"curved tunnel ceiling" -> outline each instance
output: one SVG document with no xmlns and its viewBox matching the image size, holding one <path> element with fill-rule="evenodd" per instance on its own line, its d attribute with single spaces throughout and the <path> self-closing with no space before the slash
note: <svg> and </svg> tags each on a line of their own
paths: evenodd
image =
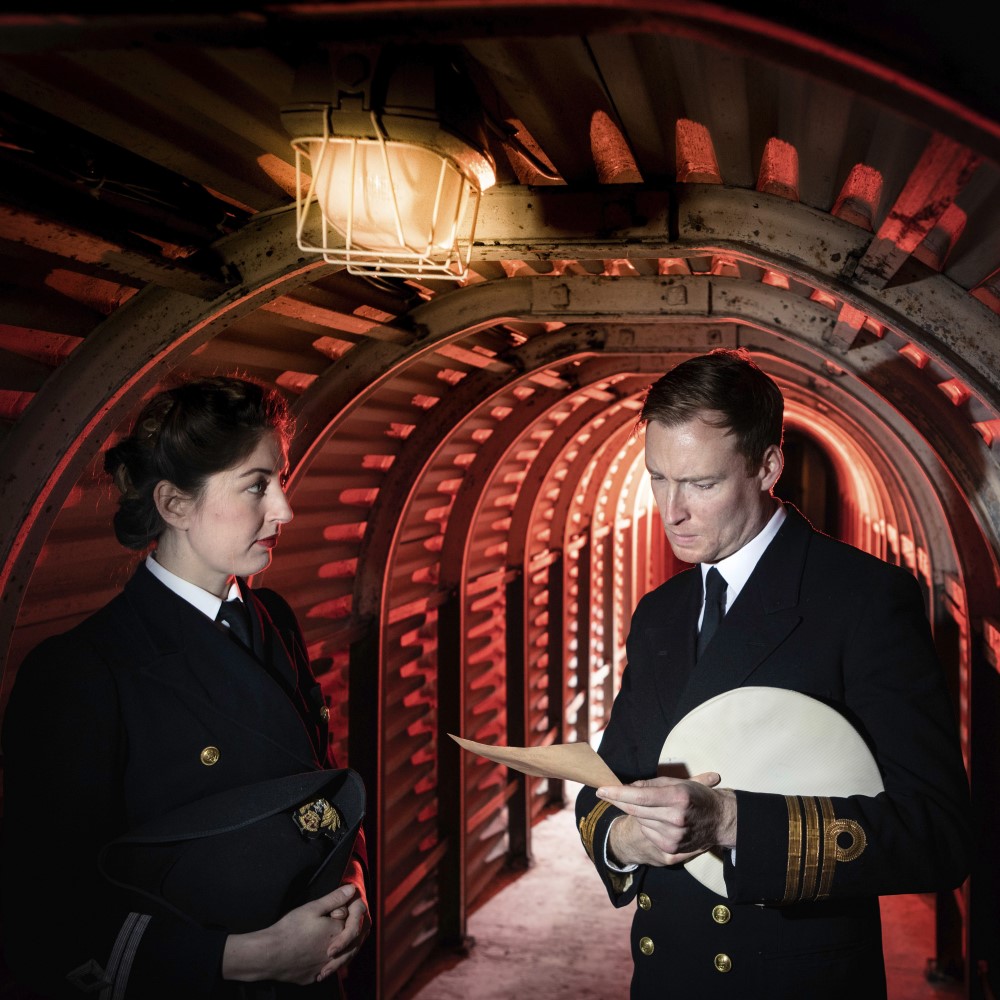
<svg viewBox="0 0 1000 1000">
<path fill-rule="evenodd" d="M 777 375 L 788 374 L 816 424 L 820 401 L 855 438 L 875 415 L 921 467 L 945 507 L 955 508 L 962 497 L 996 552 L 998 469 L 985 437 L 998 419 L 981 371 L 925 333 L 918 338 L 911 322 L 891 324 L 896 314 L 882 302 L 867 301 L 866 324 L 847 353 L 834 347 L 839 315 L 831 301 L 839 289 L 831 279 L 805 286 L 802 272 L 782 283 L 773 251 L 765 262 L 744 245 L 741 256 L 754 262 L 748 277 L 729 256 L 697 246 L 696 265 L 703 273 L 620 277 L 560 275 L 490 280 L 440 294 L 383 323 L 349 322 L 349 316 L 310 301 L 323 291 L 323 279 L 304 285 L 320 269 L 295 267 L 287 280 L 267 273 L 259 288 L 194 323 L 182 315 L 183 334 L 141 365 L 111 337 L 86 342 L 52 379 L 72 384 L 75 364 L 89 362 L 87 347 L 104 348 L 102 364 L 75 386 L 75 395 L 93 391 L 93 378 L 121 384 L 119 407 L 114 396 L 99 402 L 89 446 L 81 440 L 82 422 L 74 392 L 62 391 L 45 417 L 13 430 L 8 444 L 20 435 L 51 442 L 55 427 L 67 438 L 67 452 L 56 457 L 26 443 L 18 451 L 48 465 L 50 489 L 29 528 L 41 543 L 64 497 L 106 433 L 162 373 L 163 354 L 175 359 L 203 344 L 185 365 L 191 370 L 214 370 L 235 348 L 245 370 L 261 371 L 250 346 L 259 333 L 262 307 L 270 329 L 289 319 L 294 326 L 262 350 L 273 378 L 288 386 L 297 377 L 300 434 L 293 459 L 299 521 L 288 531 L 289 542 L 319 551 L 327 525 L 304 518 L 297 490 L 315 476 L 336 483 L 335 496 L 348 511 L 363 511 L 370 530 L 356 559 L 370 567 L 386 567 L 399 527 L 391 526 L 412 491 L 430 491 L 430 504 L 447 519 L 449 481 L 458 495 L 464 483 L 496 469 L 503 452 L 486 435 L 501 429 L 506 448 L 557 409 L 598 400 L 608 434 L 623 388 L 628 399 L 671 363 L 671 356 L 738 342 L 750 346 Z M 107 322 L 128 337 L 176 305 L 164 293 L 136 298 Z M 382 582 L 357 575 L 359 614 L 374 614 L 381 600 Z M 339 359 L 310 369 L 297 353 L 317 354 L 316 342 Z M 18 557 L 30 568 L 32 548 L 28 531 Z M 423 471 L 440 452 L 437 484 Z M 634 407 L 617 419 L 634 422 Z M 286 357 L 274 358 L 277 343 Z"/>
<path fill-rule="evenodd" d="M 803 56 L 805 37 L 741 16 L 721 25 L 699 4 L 680 14 L 667 3 L 587 9 L 588 38 L 564 35 L 561 4 L 524 4 L 548 25 L 541 41 L 513 28 L 497 4 L 501 38 L 463 40 L 494 98 L 557 166 L 565 184 L 540 186 L 515 156 L 483 203 L 471 276 L 459 288 L 445 282 L 377 283 L 339 273 L 294 249 L 292 216 L 278 196 L 250 192 L 244 171 L 230 171 L 257 214 L 211 249 L 215 264 L 199 273 L 182 257 L 147 268 L 154 280 L 127 279 L 128 246 L 88 261 L 85 241 L 63 260 L 65 275 L 48 275 L 47 321 L 14 323 L 63 337 L 59 351 L 5 339 L 4 348 L 24 363 L 3 389 L 6 412 L 2 634 L 20 649 L 51 622 L 83 614 L 102 594 L 77 595 L 57 613 L 24 595 L 60 592 L 43 554 L 47 539 L 77 532 L 79 507 L 107 503 L 87 477 L 96 453 L 140 399 L 172 371 L 212 371 L 233 366 L 276 383 L 294 398 L 300 429 L 292 459 L 297 520 L 289 532 L 288 579 L 312 625 L 377 613 L 385 591 L 376 573 L 428 538 L 393 518 L 412 506 L 414 523 L 437 524 L 440 550 L 452 555 L 471 543 L 464 528 L 491 532 L 465 505 L 498 470 L 516 482 L 542 473 L 515 455 L 519 443 L 599 412 L 589 448 L 635 420 L 634 396 L 676 357 L 728 342 L 749 345 L 790 393 L 789 416 L 836 455 L 866 454 L 874 472 L 924 511 L 947 509 L 961 551 L 984 553 L 964 570 L 972 578 L 993 579 L 1000 537 L 998 464 L 1000 368 L 996 283 L 996 124 L 980 109 L 828 44 Z M 164 101 L 164 82 L 183 79 L 186 102 L 204 95 L 207 77 L 193 72 L 192 52 L 226 70 L 201 116 L 224 113 L 253 66 L 288 84 L 255 28 L 228 49 L 223 15 L 205 39 L 180 36 L 157 49 L 147 88 L 126 99 L 104 85 L 104 116 L 90 119 L 74 104 L 68 113 L 110 140 L 122 137 L 112 115 L 132 118 Z M 75 36 L 62 29 L 2 60 L 6 90 L 45 109 L 57 92 L 49 47 L 65 80 L 113 73 L 88 52 L 149 44 L 140 26 L 100 41 L 84 19 Z M 935 567 L 957 568 L 953 545 L 909 510 L 915 547 L 932 551 Z M 52 263 L 53 247 L 20 234 L 22 280 Z M 359 4 L 346 22 L 327 12 L 324 23 L 375 32 L 364 12 L 390 13 L 393 4 Z M 465 563 L 443 560 L 419 580 L 444 587 Z M 455 4 L 428 5 L 426 31 L 448 11 L 454 36 L 464 29 Z M 189 143 L 169 159 L 198 173 L 197 152 Z M 79 313 L 86 307 L 109 315 L 91 330 Z M 78 336 L 58 333 L 75 302 Z M 131 55 L 125 63 L 132 85 L 144 72 Z M 87 564 L 116 562 L 88 547 Z"/>
</svg>

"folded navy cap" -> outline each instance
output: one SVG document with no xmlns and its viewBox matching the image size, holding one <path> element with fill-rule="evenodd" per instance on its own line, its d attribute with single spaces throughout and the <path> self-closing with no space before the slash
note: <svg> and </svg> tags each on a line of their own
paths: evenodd
<svg viewBox="0 0 1000 1000">
<path fill-rule="evenodd" d="M 365 813 L 365 791 L 360 776 L 350 768 L 302 773 L 232 789 L 189 803 L 110 842 L 102 851 L 99 862 L 103 875 L 131 898 L 129 906 L 168 912 L 194 924 L 240 933 L 267 927 L 293 908 L 339 887 Z"/>
</svg>

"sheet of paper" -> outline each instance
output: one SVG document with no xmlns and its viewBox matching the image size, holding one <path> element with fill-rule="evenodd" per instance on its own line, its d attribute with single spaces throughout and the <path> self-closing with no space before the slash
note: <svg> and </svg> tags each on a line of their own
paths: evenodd
<svg viewBox="0 0 1000 1000">
<path fill-rule="evenodd" d="M 517 747 L 495 746 L 475 742 L 449 734 L 462 748 L 485 758 L 529 775 L 575 781 L 595 788 L 617 786 L 622 784 L 603 760 L 589 744 L 583 742 L 535 747 Z"/>
</svg>

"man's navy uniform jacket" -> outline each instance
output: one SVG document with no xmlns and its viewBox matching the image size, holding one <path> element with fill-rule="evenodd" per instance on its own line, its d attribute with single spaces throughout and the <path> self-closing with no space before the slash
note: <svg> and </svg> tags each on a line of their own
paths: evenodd
<svg viewBox="0 0 1000 1000">
<path fill-rule="evenodd" d="M 677 575 L 639 601 L 626 645 L 628 662 L 599 752 L 623 783 L 655 776 L 664 737 L 687 712 L 720 693 L 742 686 L 769 686 L 799 691 L 837 708 L 864 737 L 879 766 L 886 791 L 875 797 L 790 796 L 738 791 L 736 864 L 725 851 L 726 899 L 708 890 L 681 866 L 642 866 L 630 875 L 620 876 L 603 863 L 609 823 L 622 813 L 584 787 L 576 803 L 582 840 L 616 906 L 637 905 L 632 927 L 633 997 L 766 998 L 770 1000 L 885 995 L 878 895 L 927 892 L 959 886 L 968 872 L 970 835 L 968 787 L 954 717 L 917 582 L 909 573 L 813 530 L 795 509 L 786 505 L 786 519 L 695 666 L 695 640 L 703 586 L 697 566 Z"/>
</svg>

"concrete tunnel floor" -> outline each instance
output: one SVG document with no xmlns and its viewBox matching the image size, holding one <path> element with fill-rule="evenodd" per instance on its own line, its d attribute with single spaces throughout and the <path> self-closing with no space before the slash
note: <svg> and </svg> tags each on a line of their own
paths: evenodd
<svg viewBox="0 0 1000 1000">
<path fill-rule="evenodd" d="M 567 806 L 536 824 L 532 834 L 533 866 L 477 909 L 468 919 L 468 933 L 475 943 L 464 958 L 454 954 L 438 954 L 398 996 L 398 1000 L 510 1000 L 515 997 L 531 997 L 535 1000 L 614 1000 L 627 997 L 632 965 L 627 944 L 632 908 L 614 909 L 580 844 L 575 827 L 573 804 L 579 786 L 566 782 Z M 930 983 L 924 975 L 928 960 L 934 953 L 934 896 L 888 896 L 881 900 L 889 1000 L 944 1000 L 965 995 L 959 984 Z"/>
</svg>

